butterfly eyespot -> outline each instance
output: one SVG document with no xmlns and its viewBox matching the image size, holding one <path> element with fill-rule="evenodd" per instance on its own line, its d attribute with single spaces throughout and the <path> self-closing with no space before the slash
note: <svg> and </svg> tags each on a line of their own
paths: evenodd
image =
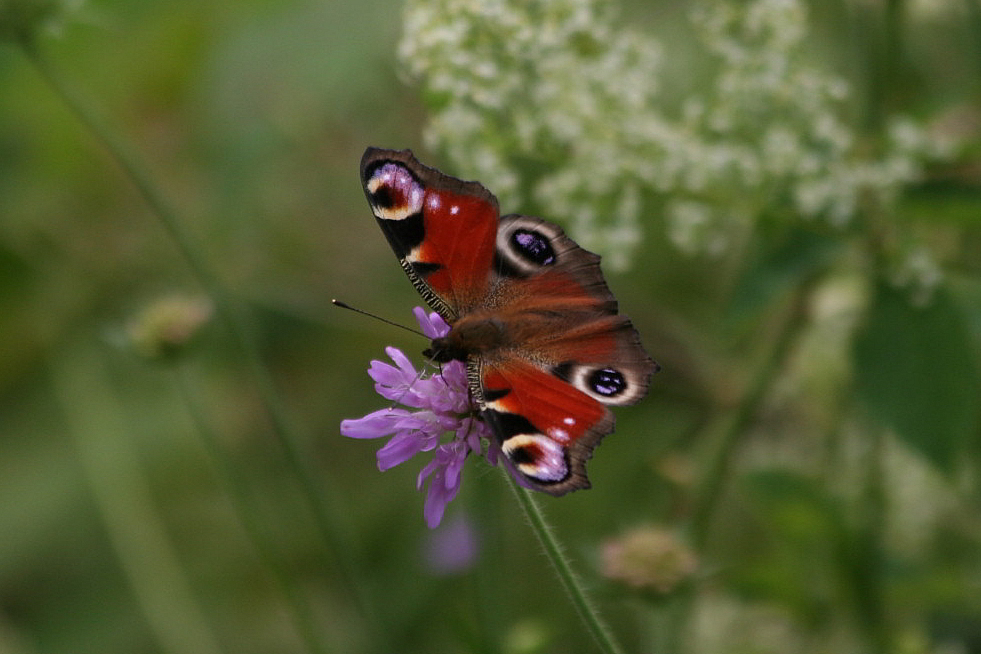
<svg viewBox="0 0 981 654">
<path fill-rule="evenodd" d="M 527 446 L 523 447 L 515 447 L 510 449 L 509 452 L 511 459 L 516 465 L 534 464 L 540 457 L 541 453 L 531 446 Z"/>
<path fill-rule="evenodd" d="M 554 250 L 551 245 L 547 236 L 539 232 L 525 229 L 519 229 L 514 231 L 511 237 L 511 241 L 514 251 L 532 263 L 542 267 L 554 264 L 556 259 Z"/>
<path fill-rule="evenodd" d="M 560 482 L 568 476 L 568 466 L 566 461 L 564 448 L 558 443 L 541 434 L 519 434 L 509 438 L 502 443 L 502 450 L 512 463 L 525 475 L 535 480 L 543 482 Z"/>
<path fill-rule="evenodd" d="M 646 394 L 647 383 L 641 373 L 628 368 L 617 369 L 609 365 L 601 366 L 593 366 L 570 361 L 566 361 L 551 368 L 551 373 L 569 383 L 579 390 L 604 404 L 613 405 L 624 405 L 633 404 Z"/>
<path fill-rule="evenodd" d="M 502 275 L 521 278 L 534 275 L 546 267 L 559 265 L 560 251 L 556 250 L 557 244 L 563 236 L 562 230 L 556 226 L 536 218 L 512 214 L 501 218 L 496 245 L 496 252 L 498 271 Z"/>
<path fill-rule="evenodd" d="M 619 371 L 609 368 L 604 368 L 593 371 L 590 375 L 587 382 L 592 390 L 601 395 L 608 397 L 614 397 L 622 393 L 627 388 L 627 383 L 624 377 Z"/>
<path fill-rule="evenodd" d="M 419 181 L 405 166 L 392 162 L 384 162 L 369 171 L 365 185 L 375 216 L 385 220 L 400 221 L 418 214 L 422 209 L 426 190 Z"/>
</svg>

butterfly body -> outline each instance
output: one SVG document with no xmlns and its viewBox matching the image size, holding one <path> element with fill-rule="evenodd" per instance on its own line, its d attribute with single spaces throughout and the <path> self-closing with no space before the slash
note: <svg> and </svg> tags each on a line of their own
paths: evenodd
<svg viewBox="0 0 981 654">
<path fill-rule="evenodd" d="M 622 315 L 599 270 L 599 257 L 577 246 L 558 226 L 537 218 L 512 214 L 500 217 L 496 198 L 479 183 L 459 180 L 419 163 L 410 152 L 368 148 L 361 162 L 361 178 L 370 206 L 407 275 L 426 302 L 452 326 L 448 335 L 435 339 L 425 354 L 440 363 L 459 359 L 467 364 L 472 396 L 506 456 L 531 487 L 557 495 L 589 486 L 584 467 L 599 439 L 613 431 L 614 417 L 606 405 L 632 404 L 644 397 L 657 364 L 648 356 L 629 320 Z"/>
</svg>

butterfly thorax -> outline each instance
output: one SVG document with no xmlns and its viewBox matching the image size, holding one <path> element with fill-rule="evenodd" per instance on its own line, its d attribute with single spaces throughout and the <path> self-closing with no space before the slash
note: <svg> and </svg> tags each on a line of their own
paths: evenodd
<svg viewBox="0 0 981 654">
<path fill-rule="evenodd" d="M 476 355 L 491 359 L 502 351 L 515 352 L 527 352 L 530 346 L 551 340 L 554 335 L 569 327 L 568 321 L 548 311 L 542 312 L 514 309 L 478 311 L 464 315 L 452 324 L 450 332 L 444 336 L 432 340 L 431 347 L 423 354 L 437 362 L 443 363 L 454 360 L 467 361 L 470 356 Z"/>
<path fill-rule="evenodd" d="M 466 361 L 470 355 L 486 353 L 512 344 L 505 322 L 496 317 L 464 316 L 452 326 L 451 331 L 446 335 L 432 340 L 430 349 L 425 351 L 424 355 L 441 364 L 454 360 Z"/>
</svg>

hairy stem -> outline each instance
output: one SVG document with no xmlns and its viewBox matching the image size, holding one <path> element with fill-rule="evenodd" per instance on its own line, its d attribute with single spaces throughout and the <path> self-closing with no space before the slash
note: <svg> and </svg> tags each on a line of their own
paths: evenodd
<svg viewBox="0 0 981 654">
<path fill-rule="evenodd" d="M 529 491 L 519 486 L 509 473 L 505 472 L 514 493 L 544 551 L 554 568 L 564 588 L 586 627 L 604 654 L 622 654 L 623 651 L 615 641 L 608 626 L 590 600 L 580 579 L 574 572 L 553 531 L 547 523 L 541 510 Z"/>
</svg>

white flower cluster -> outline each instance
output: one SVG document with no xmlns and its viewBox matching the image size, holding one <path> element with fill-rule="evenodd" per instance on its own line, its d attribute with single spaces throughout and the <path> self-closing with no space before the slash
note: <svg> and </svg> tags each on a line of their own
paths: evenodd
<svg viewBox="0 0 981 654">
<path fill-rule="evenodd" d="M 755 0 L 744 7 L 719 3 L 693 12 L 693 22 L 702 43 L 719 61 L 718 72 L 706 96 L 690 100 L 685 111 L 685 127 L 692 136 L 686 143 L 686 181 L 675 188 L 667 206 L 669 237 L 684 251 L 721 251 L 736 231 L 764 213 L 795 216 L 806 219 L 823 218 L 836 227 L 853 221 L 864 198 L 883 204 L 891 201 L 901 186 L 916 179 L 928 148 L 919 126 L 907 120 L 896 124 L 906 138 L 888 140 L 885 153 L 876 159 L 860 156 L 855 135 L 839 116 L 849 91 L 844 80 L 805 63 L 803 46 L 807 31 L 805 6 L 798 0 Z M 692 226 L 693 207 L 699 207 L 697 226 Z"/>
<path fill-rule="evenodd" d="M 849 90 L 844 81 L 805 63 L 806 10 L 801 0 L 752 0 L 747 3 L 706 3 L 691 16 L 703 48 L 719 63 L 705 95 L 688 100 L 677 116 L 670 116 L 657 97 L 661 49 L 648 34 L 615 24 L 608 2 L 589 0 L 408 0 L 399 57 L 408 78 L 421 84 L 433 110 L 425 141 L 498 194 L 504 207 L 537 209 L 547 217 L 566 221 L 571 232 L 585 247 L 602 250 L 613 268 L 626 266 L 642 237 L 641 219 L 664 214 L 669 238 L 681 251 L 718 254 L 762 215 L 822 218 L 837 226 L 852 222 L 865 199 L 889 202 L 903 185 L 915 179 L 931 148 L 921 128 L 909 120 L 897 122 L 879 157 L 862 157 L 852 130 L 839 117 Z"/>
<path fill-rule="evenodd" d="M 895 286 L 907 289 L 910 301 L 917 306 L 927 306 L 932 299 L 934 290 L 940 285 L 944 278 L 944 272 L 929 249 L 925 244 L 913 241 L 901 248 L 892 264 L 891 281 Z"/>
<path fill-rule="evenodd" d="M 641 194 L 659 179 L 657 158 L 651 158 L 651 145 L 674 134 L 672 127 L 662 123 L 654 110 L 659 47 L 648 37 L 636 31 L 616 29 L 607 2 L 588 0 L 408 0 L 399 57 L 408 78 L 420 81 L 434 111 L 426 133 L 427 145 L 446 153 L 459 167 L 480 180 L 510 208 L 537 206 L 547 208 L 548 217 L 564 219 L 581 244 L 605 251 L 608 265 L 623 267 L 640 239 Z M 519 176 L 516 161 L 528 164 Z"/>
</svg>

